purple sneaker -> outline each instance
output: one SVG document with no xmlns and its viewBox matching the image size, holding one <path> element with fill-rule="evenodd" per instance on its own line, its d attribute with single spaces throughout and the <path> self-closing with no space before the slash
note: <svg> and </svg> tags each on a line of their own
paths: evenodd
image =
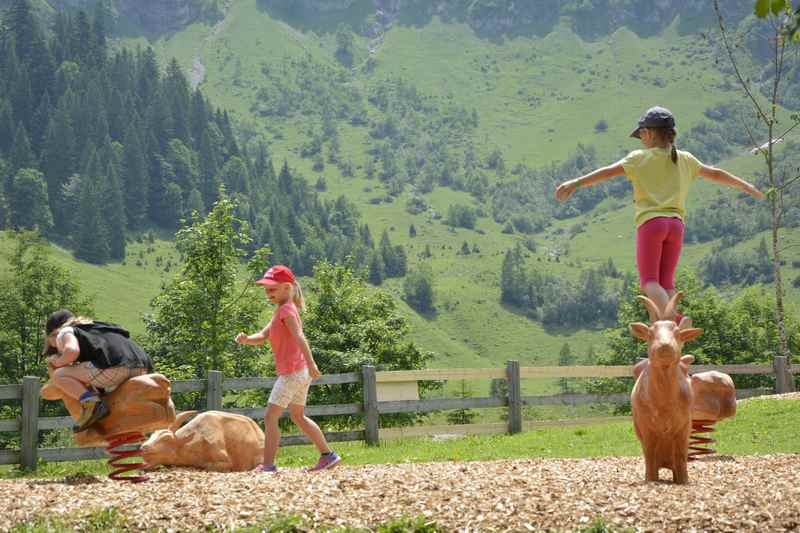
<svg viewBox="0 0 800 533">
<path fill-rule="evenodd" d="M 321 455 L 319 460 L 315 466 L 306 470 L 309 472 L 313 472 L 320 471 L 333 468 L 335 466 L 341 461 L 341 457 L 335 452 L 331 451 L 331 453 L 326 455 Z"/>
<path fill-rule="evenodd" d="M 265 473 L 274 473 L 278 472 L 277 466 L 273 465 L 266 466 L 262 464 L 259 464 L 254 470 L 254 472 Z"/>
</svg>

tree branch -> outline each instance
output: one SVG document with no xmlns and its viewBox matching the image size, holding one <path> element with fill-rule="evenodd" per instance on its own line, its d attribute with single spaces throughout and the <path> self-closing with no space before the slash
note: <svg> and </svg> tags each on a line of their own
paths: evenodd
<svg viewBox="0 0 800 533">
<path fill-rule="evenodd" d="M 727 53 L 732 66 L 740 84 L 753 104 L 761 118 L 767 123 L 771 123 L 769 117 L 765 114 L 757 100 L 751 91 L 748 84 L 744 79 L 740 71 L 732 51 L 724 24 L 724 20 L 719 5 L 719 0 L 714 0 L 714 8 L 717 15 L 722 38 Z"/>
</svg>

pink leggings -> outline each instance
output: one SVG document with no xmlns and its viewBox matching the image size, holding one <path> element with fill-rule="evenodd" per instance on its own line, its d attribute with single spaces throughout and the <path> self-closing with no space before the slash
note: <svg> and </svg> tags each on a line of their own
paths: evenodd
<svg viewBox="0 0 800 533">
<path fill-rule="evenodd" d="M 680 218 L 666 217 L 657 217 L 646 222 L 637 228 L 637 248 L 636 252 L 641 288 L 651 282 L 659 283 L 664 290 L 675 289 L 675 273 L 680 256 L 684 234 L 684 224 Z"/>
</svg>

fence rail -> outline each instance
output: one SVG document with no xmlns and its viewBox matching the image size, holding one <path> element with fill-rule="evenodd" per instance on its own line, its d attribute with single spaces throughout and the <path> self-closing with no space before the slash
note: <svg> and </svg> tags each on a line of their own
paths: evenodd
<svg viewBox="0 0 800 533">
<path fill-rule="evenodd" d="M 583 425 L 611 420 L 627 420 L 627 417 L 599 417 L 566 421 L 522 421 L 522 407 L 538 405 L 577 405 L 602 402 L 620 403 L 629 401 L 628 393 L 602 394 L 577 393 L 531 396 L 522 396 L 521 379 L 544 378 L 599 378 L 632 377 L 632 366 L 523 367 L 516 361 L 509 361 L 505 368 L 457 369 L 435 369 L 408 371 L 378 371 L 372 366 L 364 366 L 361 373 L 347 373 L 326 375 L 315 381 L 314 386 L 359 384 L 362 390 L 362 403 L 310 405 L 305 410 L 311 416 L 362 415 L 365 428 L 352 431 L 328 432 L 325 436 L 331 441 L 363 441 L 369 444 L 377 444 L 379 439 L 442 433 L 471 434 L 506 432 L 513 434 L 525 430 L 558 425 Z M 0 419 L 0 432 L 22 433 L 20 450 L 0 449 L 0 464 L 20 464 L 27 469 L 35 469 L 39 458 L 49 461 L 70 461 L 106 458 L 103 448 L 38 448 L 38 431 L 72 427 L 72 417 L 39 417 L 40 383 L 37 377 L 25 377 L 22 384 L 0 385 L 0 400 L 22 400 L 22 415 L 14 419 Z M 273 388 L 277 378 L 247 377 L 226 379 L 219 371 L 210 371 L 207 380 L 178 380 L 171 383 L 173 393 L 205 392 L 206 410 L 220 410 L 263 419 L 264 408 L 222 408 L 224 392 L 233 390 Z M 380 428 L 380 414 L 421 413 L 451 409 L 502 408 L 508 409 L 507 423 L 442 426 L 416 426 L 400 428 Z M 416 383 L 420 381 L 482 380 L 503 378 L 507 383 L 507 391 L 503 396 L 424 399 L 418 399 Z M 736 375 L 775 375 L 774 393 L 782 393 L 791 390 L 793 374 L 800 374 L 800 365 L 788 365 L 785 357 L 774 357 L 774 365 L 754 364 L 730 365 L 698 365 L 690 367 L 690 374 L 714 370 Z M 414 392 L 413 398 L 380 401 L 379 391 L 382 387 Z M 309 440 L 303 435 L 282 436 L 281 445 L 308 444 Z M 770 389 L 742 389 L 737 391 L 737 399 L 770 393 Z"/>
</svg>

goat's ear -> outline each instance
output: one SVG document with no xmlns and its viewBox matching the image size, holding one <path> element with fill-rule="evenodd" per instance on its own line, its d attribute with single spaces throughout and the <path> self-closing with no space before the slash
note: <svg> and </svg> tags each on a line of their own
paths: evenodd
<svg viewBox="0 0 800 533">
<path fill-rule="evenodd" d="M 690 365 L 695 361 L 695 357 L 693 355 L 687 354 L 688 355 L 683 355 L 680 360 L 680 362 L 686 365 Z"/>
<path fill-rule="evenodd" d="M 698 337 L 703 334 L 704 330 L 701 328 L 687 328 L 689 329 L 684 329 L 677 332 L 677 336 L 680 341 L 684 343 L 688 342 Z"/>
<path fill-rule="evenodd" d="M 629 330 L 633 336 L 643 341 L 648 341 L 650 338 L 650 327 L 643 323 L 631 323 L 629 326 Z"/>
<path fill-rule="evenodd" d="M 193 438 L 194 435 L 191 433 L 186 434 L 188 435 L 179 436 L 175 433 L 175 438 L 176 448 L 180 448 L 184 446 L 190 442 Z"/>
</svg>

